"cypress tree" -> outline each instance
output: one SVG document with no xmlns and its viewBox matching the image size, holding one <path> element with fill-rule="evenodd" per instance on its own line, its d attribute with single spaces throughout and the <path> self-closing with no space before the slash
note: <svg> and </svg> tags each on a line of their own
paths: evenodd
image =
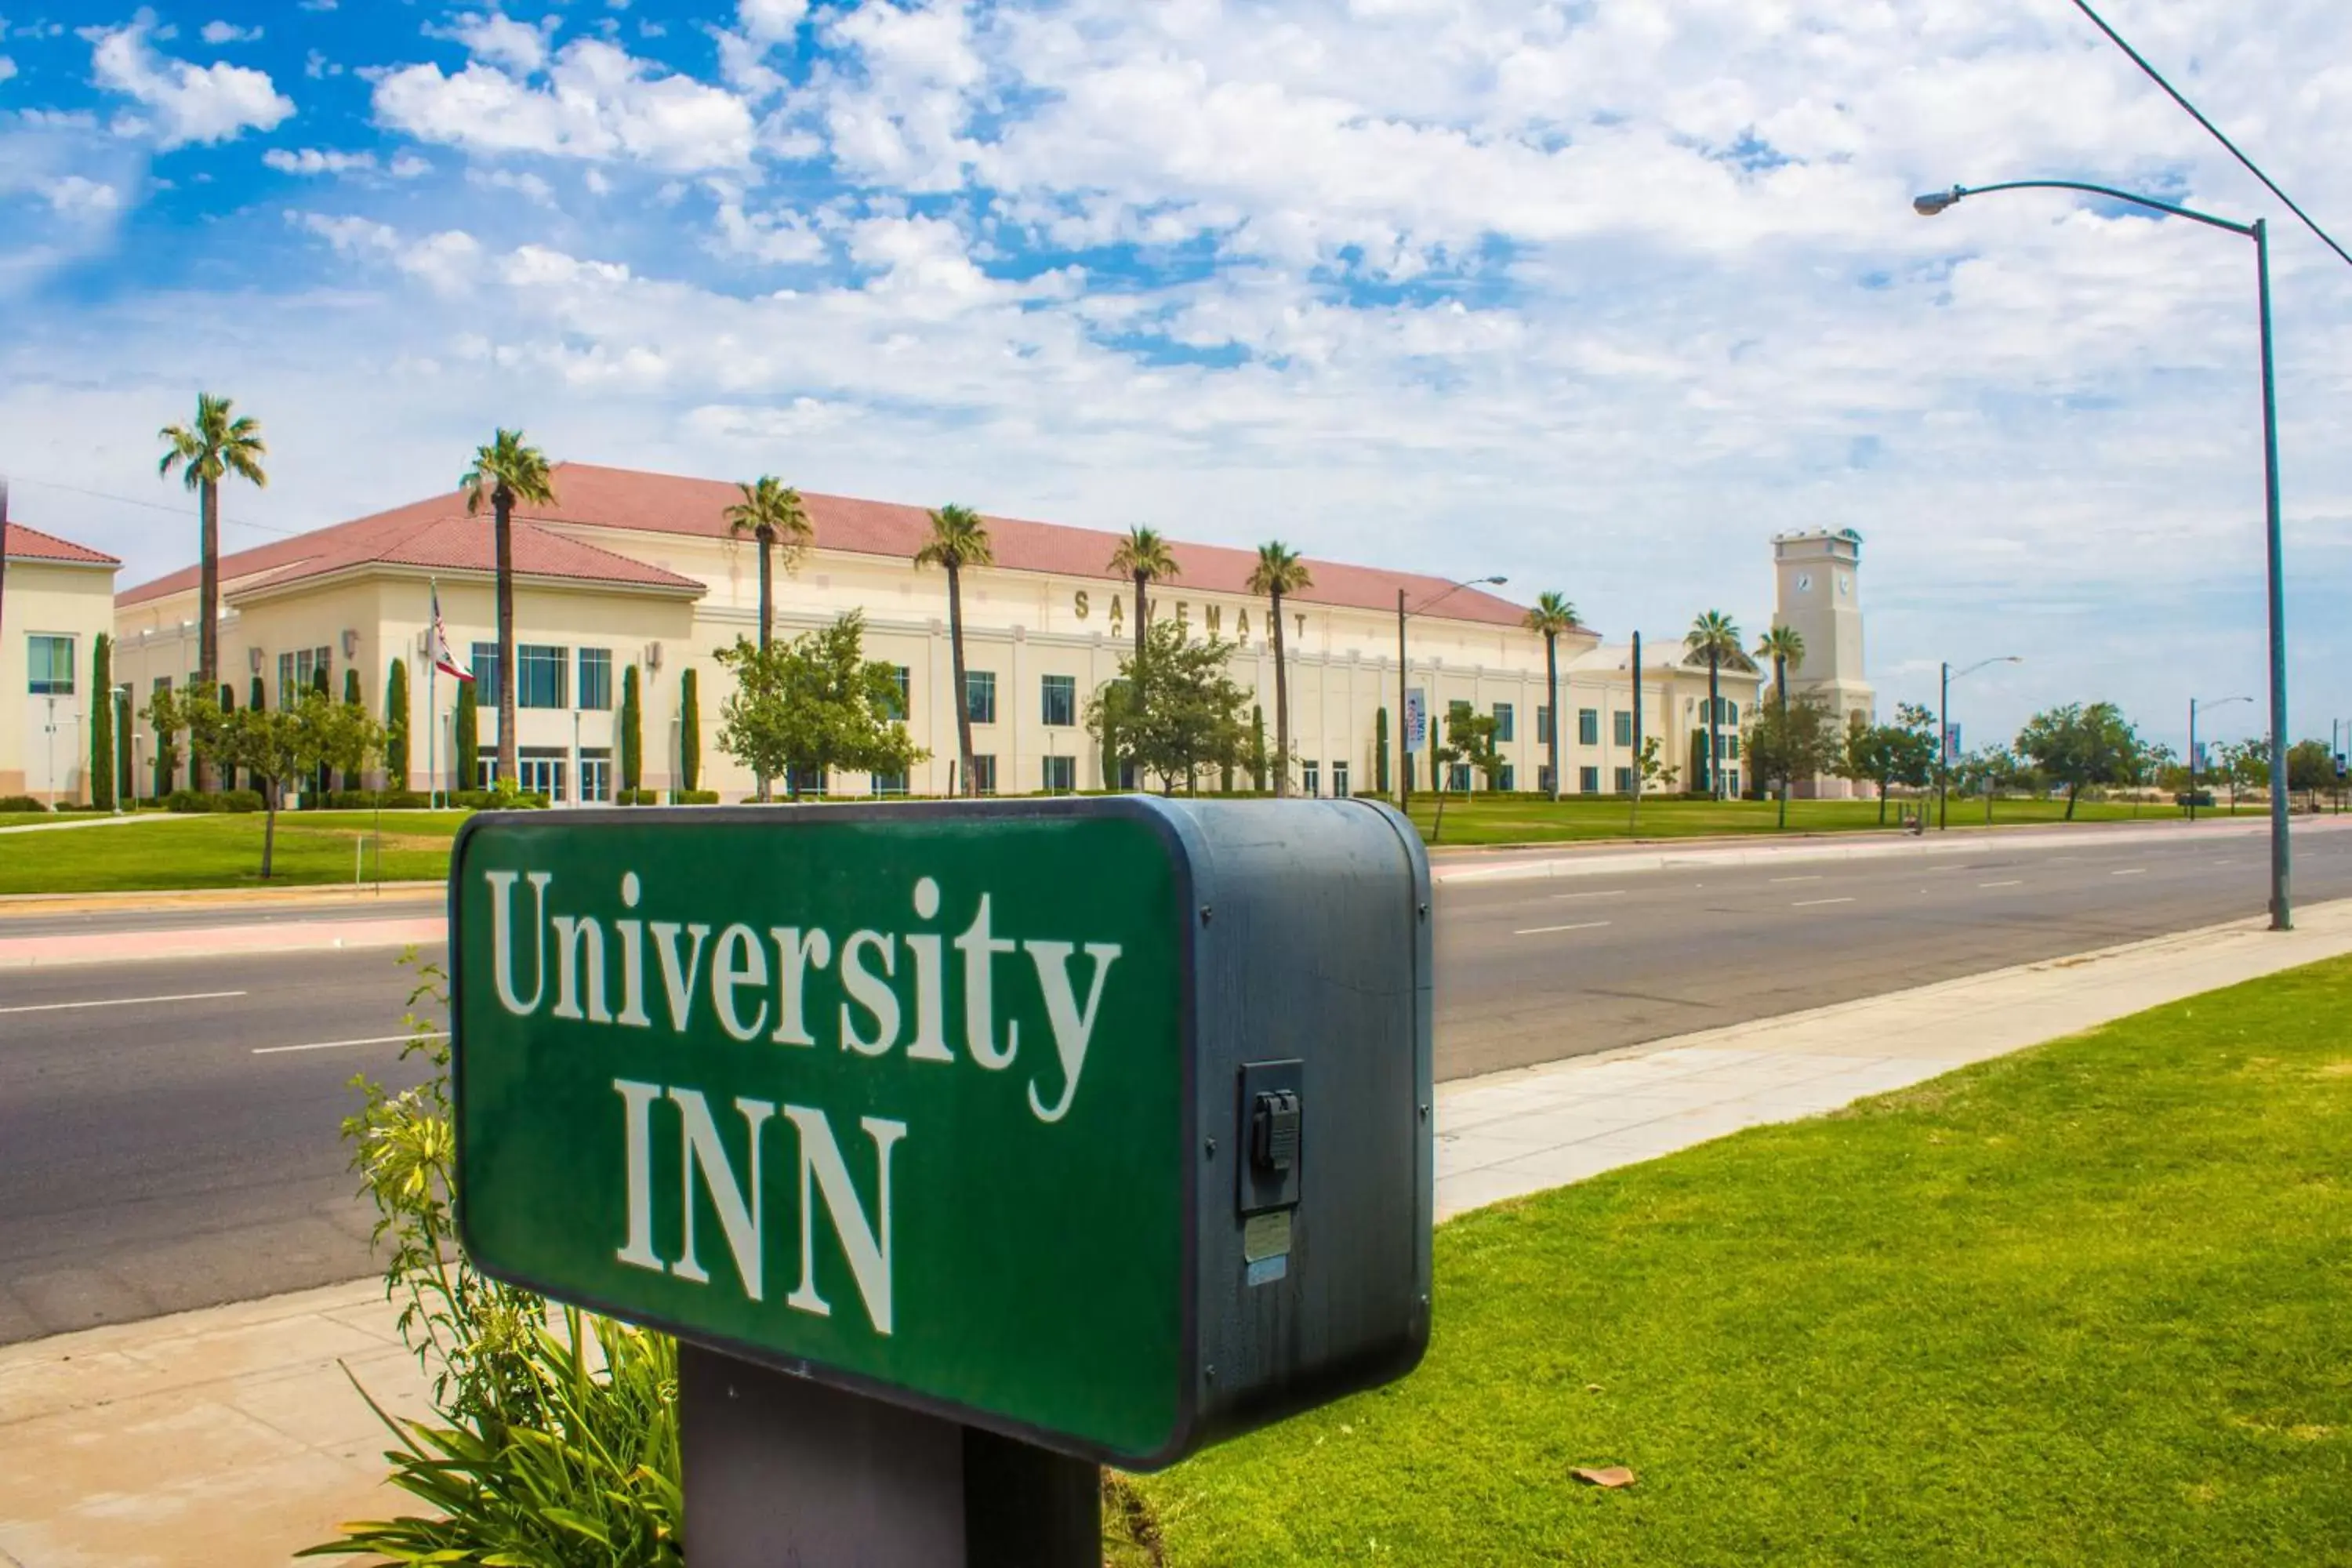
<svg viewBox="0 0 2352 1568">
<path fill-rule="evenodd" d="M 1265 731 L 1265 721 L 1262 706 L 1253 705 L 1253 744 L 1251 768 L 1254 789 L 1263 792 L 1266 787 L 1268 763 Z"/>
<path fill-rule="evenodd" d="M 455 787 L 463 790 L 478 788 L 478 708 L 474 680 L 459 680 L 454 716 L 454 751 Z"/>
<path fill-rule="evenodd" d="M 622 790 L 634 793 L 642 788 L 642 711 L 638 667 L 632 664 L 625 668 L 620 712 L 619 757 Z"/>
<path fill-rule="evenodd" d="M 343 706 L 356 709 L 363 707 L 360 678 L 355 665 L 345 668 L 343 687 Z M 361 776 L 354 772 L 345 771 L 342 782 L 343 789 L 348 792 L 356 792 L 365 787 Z"/>
<path fill-rule="evenodd" d="M 409 742 L 411 710 L 405 658 L 396 658 L 390 661 L 386 685 L 384 766 L 388 790 L 407 791 L 410 782 Z"/>
<path fill-rule="evenodd" d="M 119 693 L 109 693 L 109 707 L 118 735 L 121 737 L 115 748 L 112 766 L 117 799 L 127 807 L 136 802 L 136 783 L 131 756 L 132 748 L 128 742 L 132 717 L 127 699 Z"/>
<path fill-rule="evenodd" d="M 88 776 L 91 805 L 102 809 L 110 809 L 115 802 L 114 785 L 115 778 L 113 699 L 111 677 L 111 638 L 102 631 L 94 637 L 90 725 L 90 754 Z"/>
<path fill-rule="evenodd" d="M 1391 771 L 1389 710 L 1383 704 L 1376 712 L 1376 791 L 1384 797 L 1391 793 Z"/>
<path fill-rule="evenodd" d="M 321 761 L 310 781 L 310 799 L 305 805 L 313 809 L 323 808 L 328 803 L 326 798 L 332 786 L 332 774 L 329 766 Z M 322 665 L 313 672 L 312 689 L 320 698 L 331 698 L 330 671 Z"/>
<path fill-rule="evenodd" d="M 698 685 L 696 669 L 688 666 L 681 675 L 680 788 L 692 792 L 698 787 L 700 752 Z"/>
<path fill-rule="evenodd" d="M 235 695 L 233 686 L 224 681 L 220 688 L 218 698 L 218 704 L 222 712 L 226 714 L 235 711 Z M 221 772 L 219 787 L 224 792 L 233 792 L 238 785 L 235 768 L 224 766 Z"/>
</svg>

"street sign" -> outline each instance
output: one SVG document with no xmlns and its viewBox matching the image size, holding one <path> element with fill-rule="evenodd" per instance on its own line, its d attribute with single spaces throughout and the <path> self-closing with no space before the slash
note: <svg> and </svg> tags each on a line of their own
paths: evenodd
<svg viewBox="0 0 2352 1568">
<path fill-rule="evenodd" d="M 1185 803 L 1121 796 L 1029 802 L 482 814 L 458 837 L 451 876 L 456 1093 L 463 1243 L 486 1272 L 741 1357 L 1096 1460 L 1142 1468 L 1410 1369 L 1426 1339 L 1431 1198 L 1428 880 L 1418 841 L 1392 813 L 1364 802 Z"/>
<path fill-rule="evenodd" d="M 1403 737 L 1403 750 L 1409 754 L 1425 750 L 1427 727 L 1426 699 L 1424 689 L 1409 689 L 1405 695 Z"/>
</svg>

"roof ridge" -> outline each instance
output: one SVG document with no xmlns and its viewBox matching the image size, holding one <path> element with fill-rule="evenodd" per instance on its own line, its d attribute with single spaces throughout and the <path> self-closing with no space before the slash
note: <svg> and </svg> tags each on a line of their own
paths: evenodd
<svg viewBox="0 0 2352 1568">
<path fill-rule="evenodd" d="M 121 564 L 120 558 L 92 547 L 18 521 L 9 519 L 5 525 L 6 533 L 0 535 L 0 554 L 9 553 L 6 543 L 6 534 L 19 534 L 47 542 L 91 559 L 79 563 L 94 564 L 101 562 L 118 566 Z M 23 559 L 37 559 L 30 556 L 19 556 Z"/>
</svg>

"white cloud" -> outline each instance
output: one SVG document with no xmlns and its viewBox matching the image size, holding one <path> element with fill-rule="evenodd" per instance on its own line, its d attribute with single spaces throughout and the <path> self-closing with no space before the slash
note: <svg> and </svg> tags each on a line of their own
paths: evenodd
<svg viewBox="0 0 2352 1568">
<path fill-rule="evenodd" d="M 406 180 L 419 178 L 433 172 L 431 162 L 413 153 L 404 152 L 394 156 L 386 172 L 394 179 Z"/>
<path fill-rule="evenodd" d="M 0 82 L 5 82 L 18 74 L 18 68 L 12 58 L 4 55 L 0 55 Z"/>
<path fill-rule="evenodd" d="M 556 205 L 554 191 L 546 180 L 536 174 L 501 169 L 468 169 L 467 177 L 469 183 L 482 188 L 512 192 L 538 205 L 552 207 Z"/>
<path fill-rule="evenodd" d="M 277 92 L 268 74 L 260 70 L 218 63 L 204 68 L 158 54 L 148 45 L 153 18 L 145 12 L 123 27 L 95 34 L 93 54 L 94 80 L 100 88 L 130 97 L 150 111 L 160 145 L 167 149 L 191 143 L 214 143 L 234 139 L 247 130 L 270 131 L 295 112 L 294 102 Z"/>
<path fill-rule="evenodd" d="M 797 30 L 807 14 L 807 0 L 740 0 L 738 10 L 738 28 L 744 37 L 764 46 L 769 46 L 789 39 Z"/>
<path fill-rule="evenodd" d="M 540 28 L 525 25 L 497 13 L 464 16 L 451 33 L 477 58 L 527 77 L 541 70 L 548 59 L 547 34 Z"/>
<path fill-rule="evenodd" d="M 305 63 L 305 75 L 312 79 L 322 79 L 344 74 L 345 68 L 342 65 L 330 60 L 321 51 L 314 48 L 308 51 Z"/>
<path fill-rule="evenodd" d="M 751 111 L 737 96 L 679 74 L 671 74 L 601 39 L 576 39 L 551 58 L 544 88 L 478 58 L 452 77 L 426 63 L 385 74 L 373 89 L 375 116 L 383 126 L 425 140 L 486 153 L 531 153 L 603 160 L 630 160 L 682 171 L 747 164 L 755 141 Z"/>
<path fill-rule="evenodd" d="M 299 175 L 340 174 L 375 169 L 377 162 L 371 153 L 308 148 L 292 150 L 272 148 L 262 153 L 262 161 L 266 166 L 282 173 Z"/>
<path fill-rule="evenodd" d="M 828 253 L 824 238 L 814 229 L 803 213 L 748 213 L 738 196 L 724 196 L 719 205 L 714 248 L 724 254 L 773 265 L 803 265 L 823 260 Z"/>
<path fill-rule="evenodd" d="M 264 29 L 258 25 L 246 28 L 224 20 L 214 20 L 205 25 L 199 35 L 205 43 L 216 47 L 231 43 L 258 41 L 264 35 Z"/>
<path fill-rule="evenodd" d="M 124 196 L 116 187 L 79 175 L 68 175 L 44 182 L 38 188 L 54 211 L 64 217 L 81 218 L 110 216 L 121 209 Z"/>
</svg>

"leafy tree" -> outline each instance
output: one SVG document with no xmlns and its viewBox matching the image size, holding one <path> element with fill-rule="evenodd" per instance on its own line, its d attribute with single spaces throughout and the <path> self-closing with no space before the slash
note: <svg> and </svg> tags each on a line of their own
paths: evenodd
<svg viewBox="0 0 2352 1568">
<path fill-rule="evenodd" d="M 1696 617 L 1684 642 L 1688 655 L 1706 658 L 1708 668 L 1708 690 L 1706 721 L 1704 729 L 1706 788 L 1715 798 L 1722 799 L 1721 769 L 1720 696 L 1719 675 L 1723 663 L 1742 660 L 1741 634 L 1736 623 L 1719 611 L 1709 610 Z"/>
<path fill-rule="evenodd" d="M 1662 739 L 1656 736 L 1644 737 L 1634 753 L 1633 766 L 1633 786 L 1628 832 L 1637 829 L 1639 807 L 1643 795 L 1654 784 L 1671 788 L 1677 777 L 1678 769 L 1664 761 Z"/>
<path fill-rule="evenodd" d="M 1991 821 L 1993 798 L 1997 794 L 2030 788 L 2033 781 L 2032 771 L 2019 760 L 2006 746 L 1982 746 L 1964 754 L 1954 766 L 1954 785 L 1964 795 L 1981 795 L 1985 800 L 1987 823 Z"/>
<path fill-rule="evenodd" d="M 475 680 L 462 679 L 457 682 L 453 722 L 454 733 L 454 755 L 451 760 L 456 774 L 456 789 L 466 790 L 476 788 L 479 771 L 478 701 Z"/>
<path fill-rule="evenodd" d="M 411 706 L 406 660 L 397 657 L 390 661 L 387 676 L 384 708 L 384 768 L 388 789 L 405 792 L 410 785 L 410 744 Z"/>
<path fill-rule="evenodd" d="M 1933 776 L 1937 752 L 1936 713 L 1916 704 L 1899 704 L 1895 721 L 1888 724 L 1858 723 L 1849 726 L 1834 770 L 1848 779 L 1874 783 L 1879 800 L 1878 822 L 1885 823 L 1890 788 L 1896 784 L 1923 789 Z"/>
<path fill-rule="evenodd" d="M 186 489 L 198 494 L 200 509 L 199 655 L 196 687 L 210 691 L 218 680 L 219 520 L 219 481 L 233 474 L 264 489 L 268 481 L 262 463 L 268 452 L 259 426 L 252 417 L 234 415 L 232 398 L 199 392 L 194 422 L 186 426 L 166 425 L 157 434 L 166 447 L 157 471 L 165 479 L 179 468 Z M 203 788 L 201 776 L 192 776 L 192 787 Z"/>
<path fill-rule="evenodd" d="M 1212 637 L 1189 641 L 1183 627 L 1170 617 L 1149 626 L 1144 654 L 1122 657 L 1118 679 L 1102 686 L 1089 700 L 1085 716 L 1086 728 L 1099 740 L 1115 733 L 1121 752 L 1142 772 L 1159 776 L 1164 792 L 1172 793 L 1180 779 L 1193 787 L 1202 768 L 1226 769 L 1241 761 L 1249 740 L 1241 717 L 1250 694 L 1230 677 L 1230 661 L 1239 644 Z"/>
<path fill-rule="evenodd" d="M 726 510 L 725 517 L 730 537 L 752 537 L 758 544 L 758 647 L 763 650 L 772 645 L 773 607 L 772 566 L 777 546 L 782 543 L 787 573 L 795 566 L 813 533 L 800 493 L 773 476 L 762 476 L 753 483 L 738 484 L 742 499 Z M 756 773 L 756 795 L 763 802 L 769 798 L 770 775 Z"/>
<path fill-rule="evenodd" d="M 1496 786 L 1502 758 L 1496 738 L 1499 723 L 1492 715 L 1475 714 L 1465 702 L 1449 710 L 1444 742 L 1432 749 L 1433 786 L 1437 805 L 1431 842 L 1442 841 L 1442 823 L 1447 791 L 1445 779 L 1455 765 L 1466 764 L 1484 773 L 1490 790 Z"/>
<path fill-rule="evenodd" d="M 2211 749 L 2217 773 L 2228 782 L 2231 809 L 2234 812 L 2237 792 L 2266 789 L 2271 776 L 2271 757 L 2267 740 L 2258 738 L 2219 745 Z"/>
<path fill-rule="evenodd" d="M 1559 634 L 1574 629 L 1580 624 L 1577 608 L 1559 593 L 1546 590 L 1525 616 L 1524 626 L 1544 638 L 1547 666 L 1546 699 L 1551 717 L 1549 748 L 1549 797 L 1557 803 L 1561 794 L 1560 736 L 1563 729 L 1558 671 L 1557 643 Z M 1386 792 L 1385 762 L 1383 757 L 1381 789 Z"/>
<path fill-rule="evenodd" d="M 682 672 L 680 681 L 679 789 L 693 791 L 699 787 L 700 744 L 700 720 L 698 671 L 689 665 Z"/>
<path fill-rule="evenodd" d="M 150 703 L 150 718 L 159 726 L 187 731 L 194 753 L 247 772 L 263 798 L 266 818 L 260 877 L 267 881 L 273 873 L 275 819 L 286 784 L 321 770 L 360 773 L 383 746 L 383 730 L 362 708 L 331 700 L 315 689 L 285 708 L 225 711 L 210 694 L 159 692 Z"/>
<path fill-rule="evenodd" d="M 1134 658 L 1140 662 L 1147 655 L 1147 588 L 1152 581 L 1171 579 L 1181 574 L 1180 565 L 1166 540 L 1154 529 L 1135 526 L 1114 551 L 1107 565 L 1109 570 L 1129 574 L 1134 586 Z"/>
<path fill-rule="evenodd" d="M 762 776 L 783 776 L 797 798 L 799 778 L 808 772 L 903 773 L 923 757 L 899 718 L 894 665 L 864 658 L 862 612 L 851 611 L 825 627 L 764 649 L 741 637 L 717 656 L 736 676 L 735 690 L 722 703 L 718 748 Z"/>
<path fill-rule="evenodd" d="M 110 810 L 115 803 L 114 784 L 116 773 L 110 637 L 102 631 L 94 637 L 88 775 L 91 805 Z"/>
<path fill-rule="evenodd" d="M 2057 786 L 2066 790 L 2066 819 L 2071 820 L 2083 788 L 2129 784 L 2137 777 L 2144 747 L 2135 729 L 2113 702 L 2095 702 L 2088 705 L 2070 704 L 2035 714 L 2017 736 L 2014 750 L 2031 760 Z"/>
<path fill-rule="evenodd" d="M 1785 732 L 1795 733 L 1790 727 L 1789 702 L 1789 673 L 1801 666 L 1806 648 L 1801 635 L 1792 626 L 1776 626 L 1764 634 L 1756 650 L 1756 657 L 1771 658 L 1773 663 L 1775 702 Z M 1790 759 L 1790 771 L 1780 774 L 1778 826 L 1785 829 L 1790 790 L 1799 759 Z M 1826 751 L 1803 776 L 1815 776 L 1827 769 L 1831 753 Z"/>
<path fill-rule="evenodd" d="M 516 717 L 518 676 L 514 627 L 512 516 L 517 502 L 545 505 L 554 500 L 551 468 L 542 452 L 528 444 L 522 432 L 499 427 L 491 443 L 478 448 L 473 465 L 460 479 L 468 515 L 478 515 L 486 500 L 493 513 L 499 658 L 499 777 L 519 781 L 519 757 Z"/>
<path fill-rule="evenodd" d="M 1275 793 L 1278 798 L 1288 795 L 1292 752 L 1282 602 L 1285 596 L 1314 585 L 1311 574 L 1302 557 L 1277 540 L 1259 546 L 1256 563 L 1245 585 L 1251 593 L 1266 595 L 1270 602 L 1271 643 L 1276 663 L 1276 742 L 1275 758 Z"/>
<path fill-rule="evenodd" d="M 624 791 L 634 792 L 642 789 L 642 703 L 638 666 L 633 663 L 625 668 L 620 711 L 619 759 L 621 773 L 621 786 Z"/>
<path fill-rule="evenodd" d="M 976 795 L 961 595 L 961 571 L 967 566 L 993 565 L 992 545 L 985 521 L 971 508 L 950 504 L 929 513 L 930 536 L 912 558 L 916 566 L 938 565 L 946 572 L 949 590 L 951 658 L 961 764 L 961 791 L 967 795 Z"/>
<path fill-rule="evenodd" d="M 2287 761 L 2289 790 L 2313 795 L 2336 789 L 2336 780 L 2333 756 L 2326 742 L 2316 740 L 2306 740 L 2294 743 L 2289 750 Z"/>
<path fill-rule="evenodd" d="M 1813 778 L 1830 771 L 1835 763 L 1841 737 L 1833 714 L 1824 700 L 1811 695 L 1789 700 L 1783 693 L 1769 706 L 1759 705 L 1750 712 L 1745 732 L 1744 748 L 1751 773 L 1759 783 L 1776 790 L 1780 803 L 1780 825 L 1785 826 L 1789 789 L 1795 777 Z"/>
</svg>

